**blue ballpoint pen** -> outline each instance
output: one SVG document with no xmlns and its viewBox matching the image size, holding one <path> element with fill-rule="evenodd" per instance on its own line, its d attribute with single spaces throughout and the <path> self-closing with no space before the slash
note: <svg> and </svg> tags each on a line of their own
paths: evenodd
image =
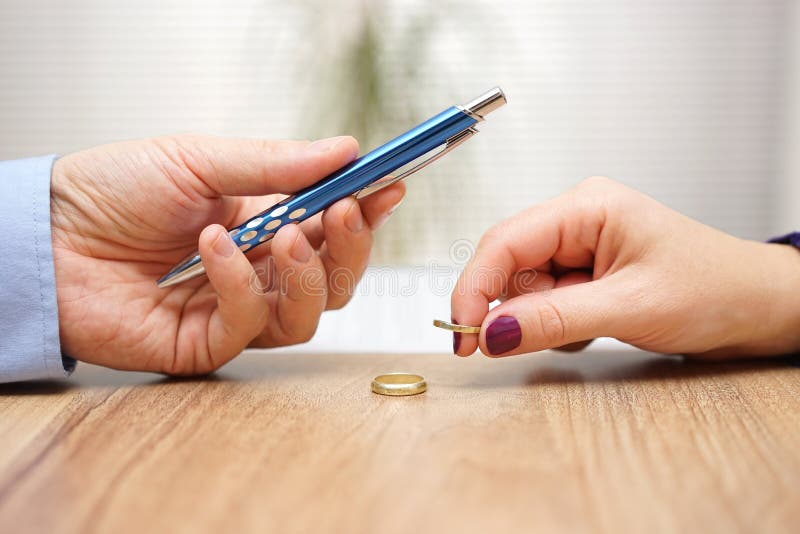
<svg viewBox="0 0 800 534">
<path fill-rule="evenodd" d="M 340 199 L 354 194 L 360 198 L 407 177 L 440 157 L 468 139 L 478 131 L 474 126 L 488 114 L 506 103 L 506 97 L 498 86 L 462 106 L 451 107 L 380 147 L 368 153 L 314 184 L 301 190 L 270 207 L 229 231 L 234 242 L 243 252 L 270 240 L 283 225 L 298 223 L 325 209 Z M 157 282 L 160 288 L 168 287 L 199 276 L 205 272 L 199 253 L 195 252 L 174 267 Z M 408 164 L 413 164 L 409 169 L 396 176 L 388 176 L 393 172 Z M 428 156 L 424 160 L 414 163 L 424 156 Z"/>
</svg>

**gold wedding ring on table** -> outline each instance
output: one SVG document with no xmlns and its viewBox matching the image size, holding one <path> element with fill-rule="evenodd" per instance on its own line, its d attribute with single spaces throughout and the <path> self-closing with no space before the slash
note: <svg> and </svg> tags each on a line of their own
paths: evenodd
<svg viewBox="0 0 800 534">
<path fill-rule="evenodd" d="M 391 396 L 406 396 L 419 394 L 426 391 L 427 385 L 424 378 L 420 375 L 404 373 L 390 373 L 377 376 L 372 381 L 371 388 L 374 393 Z M 479 334 L 481 329 L 480 326 L 470 326 L 457 324 L 435 319 L 432 324 L 439 328 L 455 332 L 471 334 Z"/>
<path fill-rule="evenodd" d="M 426 391 L 427 385 L 424 378 L 420 375 L 404 373 L 391 373 L 376 376 L 371 384 L 371 388 L 374 393 L 391 396 L 406 396 L 419 394 Z"/>
<path fill-rule="evenodd" d="M 470 334 L 479 334 L 481 330 L 481 326 L 473 326 L 461 325 L 440 320 L 434 318 L 433 323 L 434 326 L 442 329 L 449 330 L 454 332 Z"/>
</svg>

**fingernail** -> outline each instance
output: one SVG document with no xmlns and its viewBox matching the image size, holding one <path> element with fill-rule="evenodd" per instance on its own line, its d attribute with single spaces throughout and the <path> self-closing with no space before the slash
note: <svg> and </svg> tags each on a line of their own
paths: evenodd
<svg viewBox="0 0 800 534">
<path fill-rule="evenodd" d="M 234 243 L 227 232 L 220 230 L 217 237 L 212 244 L 212 250 L 217 254 L 225 258 L 229 258 L 234 254 L 235 248 Z"/>
<path fill-rule="evenodd" d="M 296 239 L 290 250 L 291 256 L 297 261 L 303 263 L 308 262 L 311 257 L 313 251 L 308 241 L 304 238 L 302 234 L 298 234 Z"/>
<path fill-rule="evenodd" d="M 493 355 L 499 355 L 517 348 L 521 342 L 521 329 L 517 320 L 511 316 L 500 316 L 495 319 L 489 324 L 486 334 L 486 343 L 489 353 Z"/>
<path fill-rule="evenodd" d="M 388 210 L 387 215 L 392 215 L 401 204 L 402 204 L 404 199 L 401 199 Z"/>
<path fill-rule="evenodd" d="M 453 354 L 457 354 L 460 345 L 461 339 L 461 333 L 459 332 L 453 332 Z M 457 322 L 455 318 L 451 317 L 451 321 L 453 324 L 457 324 Z"/>
<path fill-rule="evenodd" d="M 401 199 L 376 221 L 372 228 L 374 230 L 376 230 L 383 226 L 389 218 L 394 212 L 402 203 L 404 199 Z"/>
<path fill-rule="evenodd" d="M 308 147 L 309 150 L 313 152 L 322 153 L 327 152 L 332 150 L 339 144 L 345 141 L 350 136 L 338 136 L 336 137 L 328 138 L 315 141 L 311 143 Z"/>
<path fill-rule="evenodd" d="M 350 231 L 354 233 L 360 232 L 363 228 L 364 224 L 363 219 L 360 208 L 357 203 L 354 202 L 352 206 L 349 209 L 345 216 L 345 224 Z"/>
</svg>

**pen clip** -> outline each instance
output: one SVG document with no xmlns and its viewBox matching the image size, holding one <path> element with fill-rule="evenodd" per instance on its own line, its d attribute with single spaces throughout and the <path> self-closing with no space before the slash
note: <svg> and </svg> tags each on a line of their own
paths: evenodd
<svg viewBox="0 0 800 534">
<path fill-rule="evenodd" d="M 477 129 L 470 127 L 447 139 L 445 143 L 441 145 L 443 148 L 415 164 L 410 168 L 395 176 L 389 175 L 374 182 L 368 186 L 358 191 L 355 195 L 358 199 L 363 198 L 410 176 L 439 159 L 466 141 L 474 135 L 478 133 Z"/>
</svg>

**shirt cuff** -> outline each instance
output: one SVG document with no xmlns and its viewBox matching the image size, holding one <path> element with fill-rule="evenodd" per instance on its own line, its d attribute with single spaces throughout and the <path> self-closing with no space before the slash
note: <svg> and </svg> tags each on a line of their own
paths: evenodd
<svg viewBox="0 0 800 534">
<path fill-rule="evenodd" d="M 50 182 L 52 166 L 57 156 L 51 155 L 43 157 L 4 162 L 0 162 L 0 233 L 3 237 L 3 252 L 0 256 L 0 350 L 0 382 L 67 377 L 75 366 L 75 360 L 61 355 L 50 220 Z"/>
<path fill-rule="evenodd" d="M 773 238 L 768 241 L 769 243 L 788 244 L 800 249 L 800 232 L 792 232 L 785 235 Z"/>
</svg>

